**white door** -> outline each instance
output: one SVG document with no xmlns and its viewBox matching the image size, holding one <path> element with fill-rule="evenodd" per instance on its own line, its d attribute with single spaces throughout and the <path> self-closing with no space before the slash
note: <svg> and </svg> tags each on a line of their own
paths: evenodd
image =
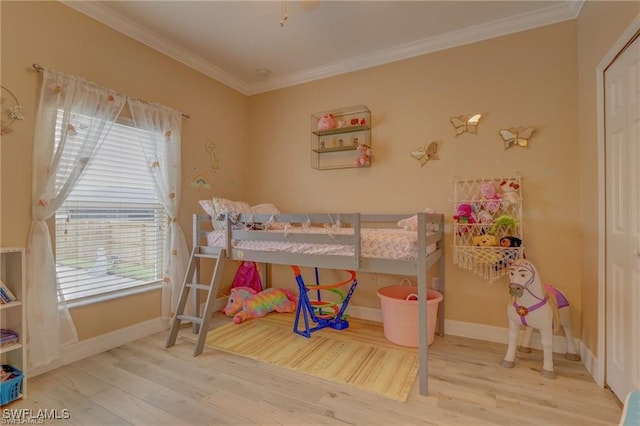
<svg viewBox="0 0 640 426">
<path fill-rule="evenodd" d="M 636 38 L 614 61 L 604 72 L 605 89 L 606 229 L 606 383 L 622 401 L 629 391 L 640 389 L 640 170 L 640 38 Z"/>
</svg>

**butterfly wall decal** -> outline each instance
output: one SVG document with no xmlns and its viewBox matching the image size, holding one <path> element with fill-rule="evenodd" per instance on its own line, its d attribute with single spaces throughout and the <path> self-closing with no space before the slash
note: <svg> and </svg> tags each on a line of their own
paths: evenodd
<svg viewBox="0 0 640 426">
<path fill-rule="evenodd" d="M 535 128 L 531 127 L 524 129 L 519 128 L 501 129 L 499 132 L 505 143 L 505 150 L 510 148 L 514 146 L 524 147 L 528 147 L 528 141 L 534 132 Z"/>
<path fill-rule="evenodd" d="M 411 156 L 418 160 L 423 167 L 429 160 L 439 160 L 438 154 L 437 152 L 438 148 L 438 144 L 435 140 L 429 144 L 419 148 L 411 151 Z"/>
<path fill-rule="evenodd" d="M 461 135 L 465 133 L 477 134 L 477 127 L 479 122 L 482 117 L 482 114 L 474 114 L 474 115 L 451 117 L 450 120 L 455 129 L 456 137 Z"/>
</svg>

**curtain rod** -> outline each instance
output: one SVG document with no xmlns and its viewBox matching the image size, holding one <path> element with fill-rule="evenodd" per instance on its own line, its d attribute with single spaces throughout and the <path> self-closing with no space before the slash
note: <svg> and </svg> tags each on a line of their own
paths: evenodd
<svg viewBox="0 0 640 426">
<path fill-rule="evenodd" d="M 32 66 L 36 72 L 41 72 L 45 70 L 45 68 L 40 65 L 34 62 Z M 188 119 L 190 119 L 191 118 L 190 114 L 186 114 L 181 112 L 182 117 Z M 138 99 L 137 99 L 137 100 L 147 104 L 149 103 L 142 100 Z"/>
</svg>

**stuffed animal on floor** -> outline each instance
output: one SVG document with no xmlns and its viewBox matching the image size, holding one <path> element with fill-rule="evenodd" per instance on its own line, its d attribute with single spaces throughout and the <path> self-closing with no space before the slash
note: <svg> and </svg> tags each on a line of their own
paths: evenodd
<svg viewBox="0 0 640 426">
<path fill-rule="evenodd" d="M 266 314 L 274 311 L 279 312 L 293 312 L 296 308 L 297 299 L 293 293 L 287 289 L 277 288 L 270 288 L 258 293 L 253 289 L 249 287 L 237 287 L 232 289 L 226 306 L 222 309 L 222 313 L 229 317 L 233 317 L 234 323 L 238 324 L 247 319 L 253 318 L 264 317 Z"/>
</svg>

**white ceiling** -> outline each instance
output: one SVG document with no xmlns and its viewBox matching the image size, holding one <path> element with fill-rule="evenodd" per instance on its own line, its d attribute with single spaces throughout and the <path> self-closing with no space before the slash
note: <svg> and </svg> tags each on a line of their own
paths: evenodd
<svg viewBox="0 0 640 426">
<path fill-rule="evenodd" d="M 237 0 L 233 1 L 62 1 L 67 5 L 207 75 L 247 95 L 251 95 L 403 59 L 460 45 L 575 18 L 579 13 L 583 0 L 557 1 L 483 1 L 406 1 L 286 0 L 258 1 Z M 269 77 L 258 76 L 257 69 L 268 69 Z M 289 17 L 281 27 L 283 8 Z"/>
</svg>

